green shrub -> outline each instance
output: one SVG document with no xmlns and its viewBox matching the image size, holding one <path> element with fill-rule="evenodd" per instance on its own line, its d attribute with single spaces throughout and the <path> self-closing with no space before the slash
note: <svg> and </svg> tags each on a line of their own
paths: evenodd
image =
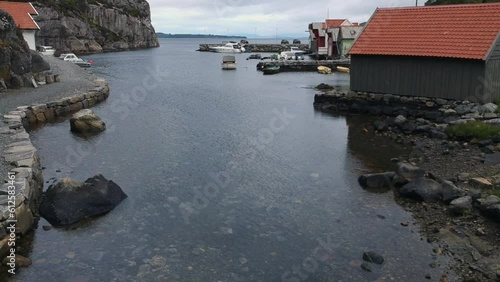
<svg viewBox="0 0 500 282">
<path fill-rule="evenodd" d="M 500 133 L 500 126 L 495 125 L 491 124 L 487 124 L 479 121 L 468 122 L 468 123 L 449 126 L 446 130 L 446 132 L 451 138 L 461 140 L 468 140 L 466 141 L 475 140 L 480 141 L 490 139 L 496 135 Z"/>
</svg>

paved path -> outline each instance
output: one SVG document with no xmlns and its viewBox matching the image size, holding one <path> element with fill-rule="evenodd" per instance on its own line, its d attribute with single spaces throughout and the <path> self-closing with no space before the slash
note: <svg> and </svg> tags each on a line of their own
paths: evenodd
<svg viewBox="0 0 500 282">
<path fill-rule="evenodd" d="M 15 90 L 10 90 L 5 93 L 0 93 L 0 122 L 2 122 L 3 116 L 6 112 L 13 110 L 20 106 L 44 103 L 75 95 L 75 94 L 87 92 L 95 87 L 94 79 L 97 78 L 87 70 L 79 67 L 69 62 L 65 62 L 55 57 L 48 57 L 44 57 L 49 63 L 54 74 L 59 74 L 61 82 L 47 85 L 42 85 L 37 88 L 23 88 Z M 0 134 L 0 163 L 0 184 L 6 180 L 10 165 L 3 160 L 5 146 L 10 143 L 7 135 Z"/>
</svg>

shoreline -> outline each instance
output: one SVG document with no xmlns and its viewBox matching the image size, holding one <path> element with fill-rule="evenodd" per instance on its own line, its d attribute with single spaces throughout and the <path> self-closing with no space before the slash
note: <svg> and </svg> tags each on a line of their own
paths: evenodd
<svg viewBox="0 0 500 282">
<path fill-rule="evenodd" d="M 465 102 L 444 100 L 437 103 L 431 99 L 418 97 L 399 97 L 359 93 L 329 93 L 316 95 L 314 106 L 316 110 L 332 114 L 353 115 L 367 115 L 373 117 L 376 123 L 367 122 L 363 128 L 356 129 L 367 135 L 385 137 L 389 143 L 402 145 L 411 149 L 409 153 L 390 161 L 411 163 L 426 172 L 426 177 L 432 177 L 442 181 L 451 181 L 467 195 L 471 195 L 476 200 L 494 193 L 494 189 L 479 189 L 469 184 L 469 180 L 475 177 L 489 178 L 497 188 L 500 183 L 500 164 L 488 164 L 484 162 L 488 152 L 478 143 L 451 141 L 440 124 L 458 122 L 463 119 L 494 120 L 497 115 L 482 113 L 467 112 L 460 115 L 451 111 Z M 451 259 L 449 267 L 465 281 L 500 281 L 500 222 L 486 215 L 476 206 L 472 206 L 470 211 L 461 215 L 452 214 L 452 206 L 442 202 L 429 202 L 411 199 L 400 194 L 399 187 L 391 185 L 388 191 L 394 193 L 396 202 L 412 214 L 421 228 L 422 239 L 435 246 L 433 256 L 446 256 Z M 427 118 L 431 121 L 424 130 L 411 130 L 393 123 L 400 115 L 409 120 L 423 119 Z M 440 110 L 443 105 L 448 105 L 448 115 Z M 471 110 L 478 105 L 467 103 Z M 411 98 L 410 102 L 406 101 L 398 103 L 402 99 Z M 431 277 L 437 282 L 441 277 Z M 409 223 L 402 222 L 403 227 Z M 385 122 L 389 121 L 383 126 L 379 126 Z M 432 269 L 437 266 L 431 264 Z M 441 279 L 447 279 L 444 275 Z"/>
<path fill-rule="evenodd" d="M 6 96 L 0 96 L 0 100 L 16 100 L 6 104 L 16 103 L 17 99 L 22 98 L 30 100 L 38 100 L 42 103 L 18 106 L 14 109 L 2 113 L 2 122 L 0 128 L 0 143 L 4 158 L 0 167 L 0 171 L 5 177 L 6 182 L 1 185 L 2 194 L 9 195 L 9 191 L 15 194 L 15 200 L 7 197 L 1 202 L 9 200 L 8 205 L 2 205 L 0 212 L 0 224 L 3 228 L 0 234 L 0 261 L 12 253 L 13 242 L 11 233 L 21 237 L 14 239 L 14 245 L 18 239 L 22 242 L 24 236 L 30 233 L 37 224 L 39 217 L 38 211 L 44 184 L 40 160 L 37 150 L 31 142 L 28 132 L 30 127 L 42 125 L 62 117 L 66 117 L 73 113 L 85 108 L 89 108 L 107 99 L 110 91 L 109 87 L 105 81 L 92 75 L 83 75 L 84 71 L 79 67 L 66 62 L 51 64 L 51 71 L 59 71 L 66 69 L 72 69 L 83 76 L 71 79 L 63 80 L 53 87 L 44 86 L 38 89 L 23 88 L 9 91 Z M 50 97 L 31 96 L 41 93 L 37 91 L 51 92 L 55 88 L 73 88 L 71 94 L 65 93 L 65 98 L 49 93 L 55 100 L 49 101 Z M 79 88 L 83 85 L 87 86 L 94 85 L 90 90 L 83 91 Z M 7 234 L 6 227 L 14 224 L 14 229 Z M 19 260 L 25 260 L 22 256 L 18 255 Z M 15 217 L 15 223 L 8 219 Z M 11 184 L 6 181 L 12 179 Z M 14 97 L 17 95 L 25 97 Z"/>
</svg>

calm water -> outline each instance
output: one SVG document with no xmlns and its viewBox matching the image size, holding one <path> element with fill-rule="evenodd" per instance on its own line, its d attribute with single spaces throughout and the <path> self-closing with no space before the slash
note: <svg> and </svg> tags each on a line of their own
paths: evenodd
<svg viewBox="0 0 500 282">
<path fill-rule="evenodd" d="M 93 72 L 107 80 L 112 90 L 109 100 L 93 109 L 109 124 L 106 132 L 87 141 L 70 134 L 68 120 L 38 129 L 32 133 L 32 139 L 41 155 L 45 179 L 69 177 L 82 181 L 98 172 L 119 184 L 130 197 L 113 211 L 75 230 L 55 229 L 44 232 L 40 226 L 48 224 L 42 219 L 30 245 L 24 251 L 33 261 L 33 265 L 23 270 L 10 281 L 372 281 L 377 280 L 424 281 L 426 272 L 437 278 L 442 272 L 427 266 L 433 261 L 431 245 L 420 239 L 417 226 L 403 227 L 399 223 L 413 219 L 395 203 L 391 193 L 373 194 L 362 190 L 355 179 L 364 171 L 380 168 L 384 163 L 375 159 L 380 155 L 384 161 L 399 152 L 397 148 L 373 148 L 373 142 L 362 133 L 362 127 L 356 117 L 334 117 L 315 112 L 312 105 L 315 85 L 326 82 L 347 90 L 349 78 L 344 74 L 324 76 L 314 73 L 285 73 L 266 77 L 255 70 L 256 61 L 246 61 L 247 54 L 237 55 L 238 69 L 234 72 L 220 70 L 221 54 L 195 52 L 198 40 L 161 40 L 162 47 L 157 49 L 88 56 L 95 62 Z M 387 259 L 382 266 L 372 266 L 374 272 L 368 273 L 360 269 L 362 252 L 374 249 Z"/>
</svg>

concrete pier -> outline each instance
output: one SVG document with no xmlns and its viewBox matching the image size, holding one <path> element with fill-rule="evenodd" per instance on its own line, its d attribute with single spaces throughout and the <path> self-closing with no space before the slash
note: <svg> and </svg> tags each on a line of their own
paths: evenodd
<svg viewBox="0 0 500 282">
<path fill-rule="evenodd" d="M 245 50 L 255 53 L 278 53 L 290 50 L 290 47 L 297 47 L 301 50 L 307 52 L 310 50 L 308 44 L 289 44 L 285 45 L 277 44 L 248 44 L 244 46 Z M 223 46 L 222 44 L 200 44 L 197 51 L 206 52 L 210 51 L 210 47 Z"/>
<path fill-rule="evenodd" d="M 350 60 L 343 59 L 345 60 L 328 60 L 310 61 L 306 60 L 302 61 L 287 60 L 271 61 L 268 60 L 259 62 L 256 67 L 259 70 L 268 65 L 272 65 L 279 64 L 280 66 L 280 72 L 298 72 L 317 71 L 317 66 L 324 66 L 328 67 L 332 69 L 332 71 L 336 71 L 336 67 L 339 66 L 350 67 Z"/>
</svg>

